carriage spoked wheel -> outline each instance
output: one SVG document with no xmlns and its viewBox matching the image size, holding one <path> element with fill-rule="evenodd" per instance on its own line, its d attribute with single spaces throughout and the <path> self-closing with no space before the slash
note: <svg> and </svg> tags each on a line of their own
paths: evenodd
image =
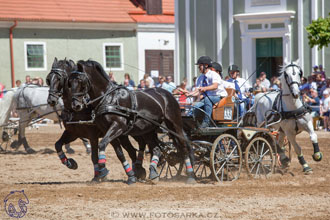
<svg viewBox="0 0 330 220">
<path fill-rule="evenodd" d="M 210 154 L 212 147 L 212 143 L 205 141 L 193 141 L 191 145 L 193 149 L 195 158 L 193 167 L 194 171 L 195 177 L 200 180 L 209 179 L 212 177 L 212 173 L 210 167 Z"/>
<path fill-rule="evenodd" d="M 210 163 L 211 171 L 213 176 L 218 182 L 227 181 L 233 181 L 239 178 L 242 166 L 242 153 L 241 148 L 237 140 L 233 135 L 227 134 L 222 134 L 214 141 L 211 152 L 210 157 Z"/>
<path fill-rule="evenodd" d="M 158 168 L 159 176 L 161 180 L 171 180 L 175 179 L 181 175 L 183 168 L 184 164 L 182 159 L 179 155 L 176 148 L 173 143 L 173 140 L 169 138 L 170 137 L 166 134 L 162 134 L 159 138 L 161 142 L 163 150 L 158 164 Z"/>
<path fill-rule="evenodd" d="M 249 177 L 258 178 L 267 178 L 273 173 L 275 164 L 273 152 L 272 148 L 268 141 L 265 138 L 261 137 L 257 137 L 253 139 L 252 139 L 250 143 L 248 145 L 246 149 L 245 156 L 245 163 L 247 171 Z"/>
</svg>

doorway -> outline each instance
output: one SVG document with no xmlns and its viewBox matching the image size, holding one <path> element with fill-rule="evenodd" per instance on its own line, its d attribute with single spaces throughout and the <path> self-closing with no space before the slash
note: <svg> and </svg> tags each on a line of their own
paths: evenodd
<svg viewBox="0 0 330 220">
<path fill-rule="evenodd" d="M 270 79 L 274 76 L 278 76 L 280 71 L 280 69 L 283 64 L 283 42 L 282 38 L 264 38 L 260 39 L 256 39 L 256 62 L 257 72 L 257 76 L 258 78 L 261 72 L 265 72 L 267 74 L 267 78 Z"/>
<path fill-rule="evenodd" d="M 174 51 L 172 50 L 145 50 L 145 64 L 146 68 L 145 72 L 151 75 L 152 71 L 157 71 L 159 76 L 169 76 L 167 75 L 174 77 Z"/>
</svg>

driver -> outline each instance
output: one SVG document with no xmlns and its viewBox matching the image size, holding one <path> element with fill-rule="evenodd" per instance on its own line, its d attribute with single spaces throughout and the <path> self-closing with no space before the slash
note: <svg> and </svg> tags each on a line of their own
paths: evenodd
<svg viewBox="0 0 330 220">
<path fill-rule="evenodd" d="M 198 60 L 196 64 L 199 68 L 201 75 L 197 78 L 196 83 L 196 87 L 202 96 L 200 101 L 194 104 L 195 107 L 201 108 L 203 107 L 206 114 L 201 125 L 201 128 L 208 127 L 209 123 L 212 113 L 213 105 L 219 102 L 222 98 L 227 96 L 227 93 L 224 87 L 224 83 L 219 74 L 211 69 L 212 65 L 212 61 L 210 57 L 206 56 L 201 56 Z"/>
</svg>

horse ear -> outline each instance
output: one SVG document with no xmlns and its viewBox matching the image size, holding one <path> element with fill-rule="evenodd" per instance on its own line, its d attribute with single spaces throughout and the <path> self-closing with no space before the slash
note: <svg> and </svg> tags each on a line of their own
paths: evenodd
<svg viewBox="0 0 330 220">
<path fill-rule="evenodd" d="M 70 66 L 73 68 L 75 65 L 74 61 L 70 59 L 69 62 Z"/>
<path fill-rule="evenodd" d="M 52 67 L 56 67 L 56 66 L 58 62 L 57 57 L 55 57 L 53 63 Z"/>
<path fill-rule="evenodd" d="M 84 67 L 82 63 L 78 62 L 77 65 L 77 70 L 81 72 L 85 71 L 84 70 Z"/>
</svg>

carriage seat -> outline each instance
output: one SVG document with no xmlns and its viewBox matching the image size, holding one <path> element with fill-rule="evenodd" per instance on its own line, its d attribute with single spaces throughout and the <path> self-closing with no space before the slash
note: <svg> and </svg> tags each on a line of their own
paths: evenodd
<svg viewBox="0 0 330 220">
<path fill-rule="evenodd" d="M 235 113 L 235 104 L 232 100 L 232 96 L 234 95 L 235 91 L 233 88 L 226 88 L 227 93 L 228 93 L 227 97 L 226 97 L 222 99 L 217 103 L 213 106 L 213 110 L 212 115 L 213 120 L 218 121 L 231 121 L 234 119 Z"/>
</svg>

